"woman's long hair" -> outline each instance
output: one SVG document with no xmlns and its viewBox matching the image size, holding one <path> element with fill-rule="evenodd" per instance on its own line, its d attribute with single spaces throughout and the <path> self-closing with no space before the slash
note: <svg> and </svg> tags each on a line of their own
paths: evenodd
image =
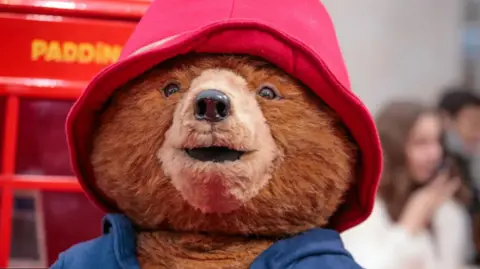
<svg viewBox="0 0 480 269">
<path fill-rule="evenodd" d="M 411 102 L 392 102 L 377 114 L 376 122 L 384 154 L 384 168 L 378 192 L 379 197 L 385 202 L 388 212 L 393 221 L 398 221 L 405 205 L 413 192 L 420 187 L 411 177 L 406 166 L 406 156 L 405 151 L 407 140 L 413 127 L 421 116 L 430 113 L 436 113 L 436 111 L 417 103 Z M 457 196 L 462 202 L 467 202 L 468 198 L 468 190 L 462 187 Z"/>
</svg>

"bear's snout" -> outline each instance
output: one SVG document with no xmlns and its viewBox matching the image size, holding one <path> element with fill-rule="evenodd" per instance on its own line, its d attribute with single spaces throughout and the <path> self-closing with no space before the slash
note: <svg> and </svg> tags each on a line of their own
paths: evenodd
<svg viewBox="0 0 480 269">
<path fill-rule="evenodd" d="M 225 119 L 229 116 L 230 112 L 230 100 L 228 96 L 223 92 L 219 90 L 213 89 L 209 89 L 200 92 L 195 99 L 195 103 L 194 114 L 196 119 L 200 121 L 205 120 L 209 122 L 217 122 L 221 121 Z"/>
</svg>

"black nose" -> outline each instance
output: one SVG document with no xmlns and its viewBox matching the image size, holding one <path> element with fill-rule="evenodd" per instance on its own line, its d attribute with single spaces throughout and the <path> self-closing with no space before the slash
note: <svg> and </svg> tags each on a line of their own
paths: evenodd
<svg viewBox="0 0 480 269">
<path fill-rule="evenodd" d="M 195 105 L 195 116 L 197 120 L 206 120 L 212 122 L 217 122 L 223 120 L 228 117 L 230 110 L 230 102 L 228 96 L 222 92 L 217 90 L 210 89 L 201 92 L 197 95 Z"/>
</svg>

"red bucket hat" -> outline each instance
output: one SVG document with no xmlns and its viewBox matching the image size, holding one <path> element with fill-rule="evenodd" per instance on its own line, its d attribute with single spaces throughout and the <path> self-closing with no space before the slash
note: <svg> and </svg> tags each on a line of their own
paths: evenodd
<svg viewBox="0 0 480 269">
<path fill-rule="evenodd" d="M 72 108 L 68 117 L 66 129 L 73 170 L 88 196 L 103 209 L 109 212 L 118 211 L 115 203 L 106 199 L 96 187 L 92 167 L 89 159 L 92 147 L 93 130 L 101 109 L 117 88 L 154 66 L 170 58 L 190 52 L 203 53 L 231 53 L 258 56 L 275 64 L 304 83 L 311 89 L 338 114 L 360 147 L 361 155 L 361 166 L 357 174 L 356 182 L 348 193 L 343 205 L 330 220 L 330 227 L 340 232 L 358 224 L 367 218 L 372 210 L 382 165 L 381 149 L 376 129 L 370 114 L 361 101 L 351 92 L 349 80 L 331 19 L 319 0 L 281 0 L 201 0 L 194 1 L 158 0 L 153 3 L 137 26 L 125 47 L 119 61 L 100 72 L 91 82 Z"/>
</svg>

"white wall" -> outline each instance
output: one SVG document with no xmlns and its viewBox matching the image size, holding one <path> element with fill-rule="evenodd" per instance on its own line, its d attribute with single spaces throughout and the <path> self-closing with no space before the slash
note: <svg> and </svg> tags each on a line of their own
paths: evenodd
<svg viewBox="0 0 480 269">
<path fill-rule="evenodd" d="M 335 23 L 340 43 L 349 71 L 353 89 L 361 98 L 373 113 L 386 101 L 396 98 L 413 98 L 428 101 L 435 101 L 441 88 L 461 81 L 463 69 L 460 33 L 463 17 L 463 11 L 462 0 L 322 0 Z"/>
</svg>

